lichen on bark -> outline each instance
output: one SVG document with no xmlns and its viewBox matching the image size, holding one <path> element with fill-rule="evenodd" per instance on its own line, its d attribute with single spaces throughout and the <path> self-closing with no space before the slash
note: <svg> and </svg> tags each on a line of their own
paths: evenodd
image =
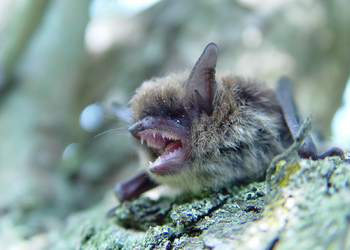
<svg viewBox="0 0 350 250">
<path fill-rule="evenodd" d="M 265 182 L 253 183 L 245 186 L 225 188 L 220 192 L 205 191 L 202 195 L 196 196 L 184 194 L 174 198 L 163 196 L 156 200 L 145 197 L 141 197 L 133 201 L 120 204 L 114 211 L 111 217 L 106 217 L 107 207 L 98 206 L 87 211 L 73 216 L 68 221 L 68 226 L 63 236 L 56 246 L 63 247 L 67 249 L 89 249 L 178 249 L 182 248 L 193 249 L 223 248 L 228 249 L 314 249 L 319 247 L 340 249 L 350 247 L 350 232 L 349 228 L 350 208 L 350 167 L 349 160 L 341 160 L 338 156 L 315 161 L 294 158 L 280 161 L 274 176 L 283 176 L 283 178 L 273 178 L 270 202 L 265 206 Z"/>
</svg>

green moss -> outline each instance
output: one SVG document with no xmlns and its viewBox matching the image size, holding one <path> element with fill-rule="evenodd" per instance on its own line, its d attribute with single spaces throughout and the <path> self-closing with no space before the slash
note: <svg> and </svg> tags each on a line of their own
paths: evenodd
<svg viewBox="0 0 350 250">
<path fill-rule="evenodd" d="M 113 216 L 107 219 L 105 215 L 108 208 L 97 207 L 86 212 L 72 217 L 63 240 L 65 249 L 205 249 L 218 247 L 224 249 L 245 249 L 249 248 L 260 249 L 314 249 L 320 247 L 327 249 L 336 249 L 348 246 L 350 209 L 350 163 L 334 157 L 316 161 L 309 160 L 287 159 L 277 164 L 277 171 L 272 178 L 273 188 L 269 195 L 270 203 L 265 206 L 265 182 L 254 183 L 244 186 L 233 186 L 217 192 L 204 191 L 200 196 L 182 195 L 176 198 L 162 197 L 157 200 L 141 197 L 130 202 L 124 202 L 114 210 Z"/>
<path fill-rule="evenodd" d="M 154 227 L 150 227 L 148 231 L 146 233 L 144 239 L 143 246 L 147 249 L 151 249 L 154 247 L 160 247 L 164 249 L 166 249 L 171 246 L 171 242 L 175 237 L 175 233 L 174 229 L 168 226 L 158 226 Z"/>
<path fill-rule="evenodd" d="M 131 228 L 144 231 L 148 230 L 149 227 L 153 226 L 162 225 L 170 223 L 169 213 L 175 200 L 167 197 L 162 197 L 156 201 L 150 199 L 146 197 L 141 197 L 133 201 L 125 201 L 115 209 L 113 217 L 119 225 L 125 228 Z"/>
<path fill-rule="evenodd" d="M 305 160 L 300 161 L 301 169 L 290 177 L 289 182 L 288 189 L 282 191 L 284 201 L 293 201 L 288 204 L 286 202 L 282 205 L 292 212 L 288 212 L 288 222 L 280 236 L 275 248 L 278 249 L 294 249 L 293 244 L 298 241 L 298 249 L 314 249 L 321 246 L 325 249 L 344 249 L 345 239 L 348 236 L 350 212 L 350 201 L 349 176 L 350 164 L 340 161 L 338 156 L 317 161 Z"/>
</svg>

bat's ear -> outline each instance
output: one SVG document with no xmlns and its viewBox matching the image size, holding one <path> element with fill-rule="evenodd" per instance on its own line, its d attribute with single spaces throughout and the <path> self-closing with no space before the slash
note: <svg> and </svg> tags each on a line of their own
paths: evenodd
<svg viewBox="0 0 350 250">
<path fill-rule="evenodd" d="M 187 81 L 186 87 L 186 91 L 184 103 L 186 112 L 188 113 L 191 118 L 199 117 L 203 111 L 210 115 L 212 114 L 213 109 L 213 105 L 217 92 L 217 84 L 215 80 L 215 70 L 218 52 L 218 46 L 214 43 L 209 43 L 205 48 L 203 52 L 197 61 L 191 72 Z"/>
<path fill-rule="evenodd" d="M 114 113 L 120 120 L 130 123 L 132 119 L 132 114 L 131 109 L 121 104 L 116 102 L 112 102 L 112 110 Z"/>
</svg>

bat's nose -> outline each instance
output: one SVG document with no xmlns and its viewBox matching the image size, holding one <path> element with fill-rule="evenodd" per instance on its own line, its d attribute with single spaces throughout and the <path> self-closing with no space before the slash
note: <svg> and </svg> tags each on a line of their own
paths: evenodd
<svg viewBox="0 0 350 250">
<path fill-rule="evenodd" d="M 129 127 L 128 130 L 131 134 L 133 136 L 135 136 L 138 132 L 142 131 L 142 121 L 140 121 L 136 123 Z"/>
<path fill-rule="evenodd" d="M 135 137 L 136 134 L 141 131 L 147 129 L 154 129 L 162 123 L 159 119 L 149 116 L 150 117 L 145 117 L 145 118 L 137 122 L 128 128 L 128 131 Z"/>
</svg>

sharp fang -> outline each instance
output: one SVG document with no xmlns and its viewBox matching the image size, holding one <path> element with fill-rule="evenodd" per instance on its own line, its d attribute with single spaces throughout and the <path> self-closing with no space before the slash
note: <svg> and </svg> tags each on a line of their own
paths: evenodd
<svg viewBox="0 0 350 250">
<path fill-rule="evenodd" d="M 142 145 L 144 143 L 144 139 L 141 135 L 140 141 Z"/>
<path fill-rule="evenodd" d="M 149 160 L 149 164 L 152 165 L 154 163 L 150 161 Z"/>
<path fill-rule="evenodd" d="M 154 139 L 156 136 L 156 131 L 152 131 Z"/>
</svg>

